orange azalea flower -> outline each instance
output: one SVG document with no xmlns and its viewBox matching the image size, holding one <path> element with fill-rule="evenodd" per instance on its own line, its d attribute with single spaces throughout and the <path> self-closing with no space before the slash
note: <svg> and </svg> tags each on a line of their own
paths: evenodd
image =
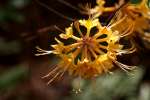
<svg viewBox="0 0 150 100">
<path fill-rule="evenodd" d="M 119 4 L 116 5 L 116 9 L 120 8 L 114 17 L 111 21 L 110 24 L 115 22 L 117 22 L 113 25 L 112 26 L 112 30 L 118 30 L 120 34 L 121 33 L 126 31 L 125 30 L 127 31 L 128 35 L 131 34 L 136 35 L 138 35 L 133 33 L 138 33 L 139 36 L 144 40 L 150 43 L 149 40 L 150 42 L 150 35 L 149 31 L 146 31 L 150 29 L 150 8 L 148 6 L 148 0 L 142 0 L 139 4 L 135 4 L 127 3 L 126 5 L 124 0 L 120 0 Z M 122 6 L 123 5 L 125 6 Z"/>
<path fill-rule="evenodd" d="M 136 67 L 132 66 L 125 65 L 117 61 L 117 55 L 119 55 L 123 53 L 131 53 L 136 50 L 135 49 L 134 47 L 127 49 L 122 50 L 123 46 L 124 45 L 119 44 L 119 41 L 121 37 L 126 36 L 127 32 L 121 34 L 116 31 L 111 30 L 111 25 L 109 26 L 102 26 L 98 19 L 90 19 L 86 20 L 82 20 L 76 21 L 69 26 L 71 27 L 66 28 L 65 33 L 60 33 L 60 38 L 65 39 L 63 40 L 68 40 L 68 39 L 73 41 L 73 43 L 67 44 L 66 45 L 62 42 L 57 39 L 56 38 L 57 44 L 51 46 L 55 49 L 51 51 L 46 51 L 39 48 L 37 48 L 40 53 L 35 55 L 37 55 L 37 56 L 41 55 L 50 54 L 52 53 L 57 55 L 60 59 L 60 60 L 56 67 L 50 73 L 43 77 L 48 77 L 52 75 L 53 73 L 53 78 L 47 83 L 49 84 L 58 77 L 62 77 L 65 72 L 69 73 L 69 75 L 84 78 L 93 78 L 98 76 L 104 73 L 110 72 L 111 69 L 115 66 L 114 63 L 127 72 L 132 69 Z"/>
<path fill-rule="evenodd" d="M 118 8 L 119 10 L 116 14 L 115 18 L 112 19 L 112 22 L 116 21 L 118 25 L 113 25 L 116 27 L 112 27 L 112 29 L 117 30 L 121 33 L 125 31 L 126 30 L 130 30 L 130 32 L 127 32 L 131 34 L 131 33 L 138 32 L 140 36 L 144 39 L 148 41 L 150 41 L 150 35 L 148 33 L 150 32 L 146 32 L 144 31 L 150 29 L 150 8 L 148 6 L 148 0 L 143 0 L 138 4 L 131 4 L 130 2 L 126 3 L 125 0 L 119 0 L 119 4 L 115 4 L 117 5 L 114 7 L 104 7 L 105 1 L 103 0 L 97 0 L 97 6 L 94 6 L 96 7 L 90 9 L 91 8 L 87 7 L 86 6 L 85 10 L 83 8 L 83 12 L 86 12 L 90 15 L 94 17 L 92 18 L 96 18 L 102 15 L 103 12 L 114 11 L 116 11 Z M 90 8 L 88 9 L 86 9 L 86 8 Z"/>
</svg>

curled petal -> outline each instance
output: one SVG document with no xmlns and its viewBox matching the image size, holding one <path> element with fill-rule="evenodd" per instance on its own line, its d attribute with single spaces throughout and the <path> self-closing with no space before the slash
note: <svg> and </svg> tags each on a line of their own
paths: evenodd
<svg viewBox="0 0 150 100">
<path fill-rule="evenodd" d="M 68 27 L 70 28 L 66 28 L 66 33 L 64 34 L 65 33 L 60 34 L 60 37 L 64 39 L 67 39 L 72 37 L 73 33 L 72 27 Z"/>
</svg>

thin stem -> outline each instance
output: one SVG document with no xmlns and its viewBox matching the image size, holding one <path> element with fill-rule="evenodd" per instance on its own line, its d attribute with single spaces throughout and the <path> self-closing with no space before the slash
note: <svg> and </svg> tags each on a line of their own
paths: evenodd
<svg viewBox="0 0 150 100">
<path fill-rule="evenodd" d="M 50 11 L 63 18 L 69 20 L 67 21 L 71 21 L 71 22 L 75 20 L 71 18 L 64 15 L 50 7 L 43 3 L 38 0 L 36 0 L 37 3 L 46 8 Z"/>
</svg>

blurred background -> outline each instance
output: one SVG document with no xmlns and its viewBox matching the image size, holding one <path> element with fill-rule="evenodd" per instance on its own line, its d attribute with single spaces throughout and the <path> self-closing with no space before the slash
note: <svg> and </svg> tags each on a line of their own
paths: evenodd
<svg viewBox="0 0 150 100">
<path fill-rule="evenodd" d="M 93 7 L 96 3 L 95 0 L 64 0 L 73 5 L 74 6 L 70 7 L 62 3 L 61 0 L 39 0 L 39 2 L 36 0 L 0 0 L 0 100 L 64 100 L 150 100 L 150 54 L 149 50 L 139 38 L 140 37 L 135 37 L 135 41 L 137 41 L 138 45 L 138 50 L 134 54 L 128 55 L 124 55 L 124 57 L 118 57 L 120 61 L 126 64 L 133 64 L 139 66 L 133 73 L 133 75 L 128 75 L 124 72 L 119 70 L 115 70 L 113 75 L 103 75 L 99 78 L 92 82 L 89 80 L 81 80 L 81 85 L 82 91 L 80 94 L 76 94 L 73 89 L 76 85 L 78 80 L 74 80 L 66 75 L 60 80 L 54 82 L 51 85 L 47 86 L 45 80 L 41 79 L 41 77 L 48 73 L 53 65 L 57 63 L 57 58 L 53 55 L 42 56 L 38 57 L 34 56 L 35 53 L 37 53 L 35 47 L 39 46 L 44 49 L 51 50 L 50 45 L 55 43 L 54 38 L 58 36 L 60 32 L 54 27 L 56 25 L 63 30 L 70 25 L 71 21 L 62 17 L 45 7 L 41 6 L 40 2 L 66 16 L 75 19 L 86 18 L 86 16 L 81 15 L 75 7 L 78 7 L 79 4 L 91 3 Z M 118 0 L 106 0 L 106 6 L 112 6 Z M 108 14 L 104 14 L 105 15 L 99 19 L 104 24 Z M 132 0 L 132 2 L 136 3 L 140 0 Z"/>
</svg>

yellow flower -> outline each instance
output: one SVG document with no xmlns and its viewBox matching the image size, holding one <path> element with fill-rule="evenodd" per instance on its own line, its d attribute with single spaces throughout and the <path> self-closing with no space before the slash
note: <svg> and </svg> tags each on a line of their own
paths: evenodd
<svg viewBox="0 0 150 100">
<path fill-rule="evenodd" d="M 135 48 L 128 49 L 122 50 L 123 46 L 119 44 L 119 41 L 122 35 L 123 34 L 120 34 L 116 31 L 111 30 L 111 26 L 102 26 L 99 21 L 98 19 L 90 19 L 86 20 L 81 20 L 73 22 L 70 27 L 66 28 L 66 33 L 61 33 L 60 38 L 67 40 L 67 39 L 71 39 L 75 42 L 65 45 L 60 41 L 56 38 L 57 44 L 51 46 L 55 49 L 51 51 L 46 51 L 38 48 L 38 50 L 40 49 L 42 54 L 40 55 L 51 53 L 56 54 L 60 59 L 59 63 L 58 63 L 56 68 L 55 68 L 48 74 L 44 77 L 48 77 L 52 74 L 54 74 L 54 77 L 47 83 L 49 84 L 55 79 L 58 77 L 62 77 L 62 75 L 66 72 L 70 74 L 68 75 L 84 78 L 93 78 L 98 76 L 102 74 L 103 73 L 110 72 L 111 69 L 115 66 L 114 63 L 124 70 L 128 72 L 128 70 L 130 70 L 134 68 L 134 66 L 128 66 L 121 63 L 117 61 L 117 55 L 119 55 L 123 53 L 127 53 L 135 51 Z"/>
<path fill-rule="evenodd" d="M 149 30 L 150 28 L 150 8 L 148 6 L 148 0 L 142 0 L 142 2 L 138 5 L 137 5 L 134 7 L 130 6 L 132 7 L 129 7 L 129 11 L 130 9 L 133 10 L 135 12 L 140 14 L 140 16 L 136 17 L 134 21 L 135 21 L 135 26 L 134 31 L 139 33 L 140 37 L 142 37 L 142 38 L 150 43 L 150 34 L 149 36 L 150 33 L 145 31 L 145 30 Z"/>
<path fill-rule="evenodd" d="M 112 12 L 117 10 L 120 9 L 117 13 L 115 18 L 112 19 L 112 22 L 116 21 L 115 25 L 112 25 L 112 30 L 118 30 L 119 32 L 120 33 L 129 35 L 130 34 L 134 34 L 132 33 L 138 32 L 140 36 L 148 41 L 150 40 L 149 35 L 148 36 L 144 34 L 150 33 L 144 31 L 150 29 L 150 8 L 148 6 L 148 0 L 140 0 L 142 1 L 138 4 L 131 4 L 129 1 L 126 5 L 126 1 L 124 0 L 119 0 L 119 3 L 117 4 L 113 7 L 106 7 L 104 6 L 105 2 L 105 0 L 97 0 L 97 4 L 94 8 L 86 7 L 83 10 L 83 12 L 85 12 L 89 13 L 87 14 L 92 16 L 92 18 L 96 18 L 102 15 L 103 12 L 113 11 Z"/>
<path fill-rule="evenodd" d="M 131 33 L 138 33 L 139 36 L 143 39 L 149 42 L 150 44 L 149 39 L 150 41 L 150 35 L 146 35 L 149 33 L 150 34 L 149 32 L 147 32 L 145 31 L 150 29 L 150 8 L 148 6 L 148 0 L 143 0 L 138 4 L 133 4 L 129 3 L 122 8 L 121 9 L 119 15 L 118 13 L 119 18 L 118 16 L 117 21 L 121 20 L 121 17 L 125 16 L 127 17 L 123 20 L 125 21 L 120 22 L 117 27 L 117 25 L 116 24 L 114 28 L 118 30 L 123 30 L 130 25 L 133 24 L 133 28 L 134 27 Z M 125 0 L 120 0 L 123 1 Z"/>
<path fill-rule="evenodd" d="M 139 4 L 129 4 L 127 8 L 130 11 L 135 14 L 131 16 L 137 16 L 137 14 L 141 14 L 141 16 L 145 17 L 145 18 L 150 18 L 150 8 L 148 7 L 148 0 L 141 0 L 141 2 Z M 136 14 L 136 13 L 138 13 Z M 139 15 L 140 16 L 140 15 Z"/>
<path fill-rule="evenodd" d="M 126 4 L 125 0 L 120 0 L 118 5 L 117 3 L 115 7 L 116 9 L 120 9 L 116 12 L 116 15 L 114 16 L 109 24 L 110 25 L 112 30 L 115 31 L 116 29 L 119 33 L 123 34 L 119 36 L 123 37 L 127 35 L 138 35 L 144 40 L 145 40 L 150 43 L 149 40 L 150 42 L 150 34 L 148 30 L 147 32 L 145 31 L 150 29 L 150 8 L 148 6 L 148 0 L 143 0 L 138 4 L 132 4 L 129 2 Z"/>
</svg>

